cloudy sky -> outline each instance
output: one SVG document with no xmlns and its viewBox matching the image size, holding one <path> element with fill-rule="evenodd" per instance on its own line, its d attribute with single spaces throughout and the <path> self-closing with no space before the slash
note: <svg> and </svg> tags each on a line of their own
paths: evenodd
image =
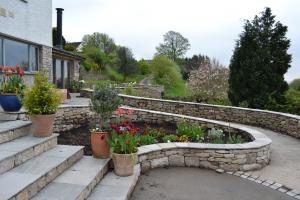
<svg viewBox="0 0 300 200">
<path fill-rule="evenodd" d="M 265 7 L 270 7 L 278 20 L 289 27 L 287 36 L 293 41 L 289 51 L 293 56 L 292 67 L 286 75 L 286 80 L 290 81 L 295 78 L 300 78 L 300 33 L 299 22 L 300 14 L 299 10 L 300 6 L 300 0 L 195 0 L 53 0 L 53 26 L 56 26 L 56 17 L 55 8 L 60 7 L 64 8 L 63 34 L 67 40 L 71 42 L 80 41 L 85 34 L 90 34 L 94 32 L 101 32 L 109 34 L 115 41 L 118 44 L 130 47 L 137 59 L 144 58 L 150 60 L 155 52 L 155 48 L 163 39 L 163 34 L 170 30 L 180 32 L 184 37 L 188 38 L 192 48 L 188 51 L 187 56 L 200 53 L 216 58 L 225 65 L 228 65 L 234 48 L 235 43 L 244 23 L 244 19 L 253 19 L 254 16 L 264 10 Z"/>
</svg>

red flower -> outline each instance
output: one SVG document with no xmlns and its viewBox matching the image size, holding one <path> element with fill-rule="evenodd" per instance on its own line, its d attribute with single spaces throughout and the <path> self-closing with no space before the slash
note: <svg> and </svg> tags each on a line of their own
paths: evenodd
<svg viewBox="0 0 300 200">
<path fill-rule="evenodd" d="M 127 140 L 124 142 L 127 146 L 129 143 L 129 141 Z"/>
</svg>

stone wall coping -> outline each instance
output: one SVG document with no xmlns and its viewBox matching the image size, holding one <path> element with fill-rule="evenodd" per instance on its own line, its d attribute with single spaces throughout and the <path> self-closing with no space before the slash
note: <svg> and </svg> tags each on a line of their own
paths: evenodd
<svg viewBox="0 0 300 200">
<path fill-rule="evenodd" d="M 177 103 L 182 104 L 196 105 L 209 107 L 222 108 L 233 109 L 250 111 L 257 112 L 270 113 L 268 114 L 280 115 L 300 120 L 300 116 L 292 114 L 286 113 L 277 112 L 273 111 L 256 109 L 246 108 L 230 106 L 215 105 L 202 103 L 188 102 L 171 100 L 163 99 L 158 99 L 145 97 L 133 96 L 123 94 L 119 94 L 120 97 L 135 99 L 142 100 L 147 100 L 161 102 Z"/>
<path fill-rule="evenodd" d="M 3 133 L 10 131 L 11 131 L 27 126 L 32 124 L 31 121 L 16 120 L 14 121 L 9 121 L 1 123 L 0 124 L 0 134 Z"/>
<path fill-rule="evenodd" d="M 149 113 L 153 113 L 162 115 L 178 117 L 184 119 L 191 119 L 200 121 L 219 125 L 237 129 L 248 133 L 251 137 L 253 141 L 247 143 L 237 144 L 222 144 L 200 143 L 179 143 L 177 142 L 156 144 L 144 146 L 141 147 L 141 152 L 147 152 L 145 149 L 149 151 L 159 151 L 163 149 L 177 148 L 181 148 L 204 149 L 215 149 L 222 150 L 220 149 L 231 150 L 239 150 L 256 149 L 261 148 L 267 146 L 271 144 L 272 140 L 266 136 L 262 132 L 253 129 L 249 127 L 245 127 L 235 123 L 224 122 L 220 121 L 194 117 L 184 115 L 168 113 L 157 111 L 141 109 L 134 108 L 126 106 L 121 107 L 128 110 L 130 108 L 139 111 Z"/>
</svg>

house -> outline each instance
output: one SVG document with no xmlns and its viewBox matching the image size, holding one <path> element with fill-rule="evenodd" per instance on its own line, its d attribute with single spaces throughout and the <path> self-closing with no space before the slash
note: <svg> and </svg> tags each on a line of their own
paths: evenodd
<svg viewBox="0 0 300 200">
<path fill-rule="evenodd" d="M 68 88 L 72 80 L 78 80 L 80 64 L 83 58 L 75 54 L 63 50 L 61 36 L 62 38 L 62 17 L 63 9 L 59 8 L 57 10 L 57 16 L 58 28 L 57 26 L 58 41 L 55 47 L 52 46 L 52 0 L 0 0 L 0 65 L 11 66 L 18 64 L 25 70 L 25 80 L 29 85 L 32 84 L 34 75 L 37 71 L 46 70 L 49 76 L 49 80 L 56 84 L 59 88 Z"/>
<path fill-rule="evenodd" d="M 81 52 L 83 48 L 83 43 L 81 42 L 70 42 L 72 43 L 68 43 L 72 46 L 73 46 L 76 51 Z"/>
</svg>

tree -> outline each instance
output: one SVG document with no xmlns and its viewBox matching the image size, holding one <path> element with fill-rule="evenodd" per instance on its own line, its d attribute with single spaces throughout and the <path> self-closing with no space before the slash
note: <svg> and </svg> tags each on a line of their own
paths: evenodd
<svg viewBox="0 0 300 200">
<path fill-rule="evenodd" d="M 295 90 L 300 91 L 300 79 L 296 79 L 292 81 L 289 86 L 291 86 L 289 87 Z"/>
<path fill-rule="evenodd" d="M 215 59 L 207 59 L 198 65 L 198 69 L 191 71 L 189 75 L 188 84 L 188 88 L 190 92 L 191 97 L 198 102 L 217 103 L 228 103 L 228 96 L 227 92 L 228 90 L 228 86 L 229 70 L 223 66 Z"/>
<path fill-rule="evenodd" d="M 163 85 L 165 89 L 165 95 L 168 97 L 182 96 L 186 95 L 186 89 L 185 84 L 182 78 L 179 67 L 174 61 L 164 56 L 159 55 L 154 57 L 151 63 L 151 68 L 154 78 L 155 83 L 161 85 Z"/>
<path fill-rule="evenodd" d="M 150 73 L 150 65 L 146 60 L 142 59 L 140 60 L 139 60 L 137 64 L 138 64 L 139 68 L 140 71 L 142 75 L 145 75 Z"/>
<path fill-rule="evenodd" d="M 94 32 L 96 33 L 94 33 L 90 35 L 85 35 L 82 40 L 83 46 L 87 46 L 86 45 L 95 47 L 100 49 L 107 55 L 111 54 L 112 53 L 116 50 L 116 45 L 113 39 L 109 37 L 109 35 L 102 33 Z"/>
<path fill-rule="evenodd" d="M 108 59 L 105 53 L 103 52 L 98 48 L 91 46 L 84 46 L 83 49 L 83 54 L 85 57 L 86 58 L 83 63 L 84 68 L 88 71 L 92 69 L 94 70 L 98 70 L 105 69 L 105 65 L 108 63 Z"/>
<path fill-rule="evenodd" d="M 199 54 L 200 55 L 194 55 L 190 58 L 186 58 L 184 59 L 182 64 L 181 65 L 181 69 L 183 76 L 183 77 L 185 80 L 188 79 L 189 73 L 193 70 L 197 70 L 200 66 L 204 65 L 208 60 L 209 63 L 210 58 L 207 56 Z"/>
<path fill-rule="evenodd" d="M 123 74 L 124 80 L 125 81 L 127 77 L 131 74 L 132 74 L 136 73 L 138 69 L 137 70 L 137 65 L 136 61 L 133 56 L 133 54 L 129 48 L 125 47 L 119 47 L 117 51 L 117 55 L 118 57 L 117 61 L 118 71 Z"/>
<path fill-rule="evenodd" d="M 277 103 L 282 103 L 285 101 L 284 94 L 288 89 L 288 85 L 284 79 L 284 75 L 290 66 L 291 60 L 291 55 L 286 52 L 290 46 L 290 40 L 286 38 L 287 26 L 285 26 L 279 22 L 275 22 L 275 17 L 271 12 L 271 8 L 266 8 L 264 12 L 261 13 L 261 16 L 256 16 L 251 22 L 247 20 L 244 26 L 244 30 L 240 35 L 240 37 L 236 44 L 234 52 L 230 62 L 229 93 L 229 98 L 232 104 L 236 106 L 242 103 L 246 102 L 249 107 L 265 109 L 270 99 Z"/>
<path fill-rule="evenodd" d="M 57 44 L 57 29 L 58 28 L 54 27 L 52 29 L 52 40 L 53 46 L 56 46 Z M 62 38 L 62 42 L 63 48 L 66 44 L 66 41 L 63 35 Z"/>
<path fill-rule="evenodd" d="M 157 55 L 163 55 L 175 61 L 180 58 L 183 57 L 190 48 L 190 45 L 188 39 L 183 37 L 179 32 L 169 31 L 163 36 L 164 38 L 164 42 L 159 44 L 159 45 L 160 46 L 156 47 L 157 53 Z"/>
</svg>

